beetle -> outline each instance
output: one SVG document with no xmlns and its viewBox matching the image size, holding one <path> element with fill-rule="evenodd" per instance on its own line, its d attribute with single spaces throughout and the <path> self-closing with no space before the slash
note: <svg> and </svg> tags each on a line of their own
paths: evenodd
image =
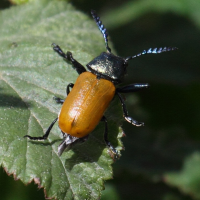
<svg viewBox="0 0 200 200">
<path fill-rule="evenodd" d="M 58 116 L 51 124 L 43 136 L 39 137 L 33 137 L 29 135 L 23 136 L 33 140 L 43 140 L 47 139 L 52 128 L 57 121 L 63 135 L 63 140 L 58 149 L 58 155 L 61 156 L 64 150 L 69 149 L 76 143 L 87 141 L 89 135 L 95 128 L 100 121 L 103 121 L 105 124 L 104 139 L 107 146 L 116 157 L 118 157 L 118 153 L 117 151 L 108 140 L 108 129 L 107 120 L 104 114 L 114 96 L 118 96 L 121 103 L 125 120 L 136 126 L 143 126 L 144 122 L 139 122 L 130 117 L 128 114 L 124 100 L 121 93 L 125 93 L 134 92 L 149 87 L 149 83 L 136 83 L 121 87 L 115 87 L 122 82 L 128 65 L 128 61 L 139 56 L 147 54 L 155 54 L 170 51 L 177 49 L 176 47 L 152 48 L 145 50 L 141 53 L 124 58 L 115 55 L 111 53 L 111 49 L 108 45 L 108 35 L 107 31 L 94 10 L 91 10 L 91 14 L 103 36 L 107 52 L 102 53 L 91 61 L 86 66 L 88 71 L 77 61 L 69 51 L 65 54 L 59 46 L 53 43 L 53 50 L 66 60 L 71 62 L 73 66 L 79 75 L 75 83 L 68 83 L 66 90 L 67 96 L 65 100 L 58 97 L 54 97 L 55 101 L 60 104 L 63 104 L 61 110 Z"/>
</svg>

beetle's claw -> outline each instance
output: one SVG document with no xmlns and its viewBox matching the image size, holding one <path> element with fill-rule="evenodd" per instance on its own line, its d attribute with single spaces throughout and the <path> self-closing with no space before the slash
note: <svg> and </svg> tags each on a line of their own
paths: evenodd
<svg viewBox="0 0 200 200">
<path fill-rule="evenodd" d="M 28 135 L 24 135 L 26 136 L 23 136 L 23 138 L 27 138 L 26 137 L 30 139 L 32 139 L 32 137 Z"/>
<path fill-rule="evenodd" d="M 54 43 L 52 43 L 51 46 L 53 47 L 58 46 Z"/>
<path fill-rule="evenodd" d="M 138 127 L 143 126 L 144 126 L 144 122 L 139 122 L 135 120 L 128 116 L 124 118 L 126 119 L 125 120 L 133 125 Z"/>
<path fill-rule="evenodd" d="M 57 102 L 55 103 L 62 104 L 64 103 L 64 100 L 58 97 L 54 96 L 53 99 L 54 100 Z"/>
<path fill-rule="evenodd" d="M 109 146 L 109 149 L 111 153 L 111 158 L 112 156 L 113 160 L 116 160 L 120 158 L 120 154 L 119 153 L 113 146 Z"/>
</svg>

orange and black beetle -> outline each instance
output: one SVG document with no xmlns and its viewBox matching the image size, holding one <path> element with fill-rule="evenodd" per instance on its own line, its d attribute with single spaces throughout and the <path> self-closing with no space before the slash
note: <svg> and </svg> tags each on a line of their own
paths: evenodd
<svg viewBox="0 0 200 200">
<path fill-rule="evenodd" d="M 52 44 L 54 50 L 63 58 L 71 62 L 73 66 L 79 74 L 75 84 L 71 83 L 67 86 L 67 98 L 64 100 L 57 97 L 54 98 L 57 103 L 63 104 L 58 117 L 51 124 L 44 135 L 41 137 L 34 137 L 27 135 L 23 136 L 33 140 L 46 140 L 54 124 L 58 120 L 59 127 L 63 134 L 63 140 L 58 149 L 58 154 L 61 155 L 66 148 L 70 148 L 74 144 L 85 141 L 88 137 L 89 133 L 92 132 L 100 121 L 105 121 L 105 126 L 104 139 L 106 144 L 117 157 L 118 153 L 116 149 L 111 144 L 108 139 L 107 119 L 104 115 L 105 110 L 107 109 L 114 96 L 117 95 L 122 105 L 124 118 L 130 123 L 136 126 L 141 126 L 145 123 L 136 121 L 129 116 L 123 99 L 120 93 L 134 92 L 144 88 L 150 87 L 147 83 L 143 84 L 141 83 L 131 84 L 127 86 L 116 88 L 116 85 L 120 83 L 125 74 L 128 63 L 129 60 L 142 55 L 150 53 L 160 53 L 177 49 L 174 47 L 168 47 L 145 50 L 143 52 L 136 55 L 123 58 L 112 54 L 108 44 L 107 36 L 108 37 L 107 31 L 94 10 L 92 10 L 91 13 L 98 27 L 103 35 L 105 41 L 107 52 L 104 52 L 87 64 L 88 71 L 77 61 L 73 57 L 71 52 L 64 53 L 58 45 Z"/>
</svg>

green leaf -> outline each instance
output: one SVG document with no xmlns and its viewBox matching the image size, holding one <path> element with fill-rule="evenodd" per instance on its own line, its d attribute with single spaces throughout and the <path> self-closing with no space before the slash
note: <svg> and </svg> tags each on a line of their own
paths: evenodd
<svg viewBox="0 0 200 200">
<path fill-rule="evenodd" d="M 103 18 L 103 19 L 107 19 L 106 24 L 107 25 L 111 28 L 115 28 L 121 25 L 123 25 L 141 16 L 151 12 L 157 12 L 161 13 L 168 12 L 177 14 L 189 17 L 196 25 L 200 26 L 200 14 L 199 9 L 200 5 L 200 1 L 194 0 L 189 0 L 191 1 L 185 0 L 142 0 L 138 1 L 129 1 L 120 7 L 110 11 Z"/>
<path fill-rule="evenodd" d="M 106 184 L 106 190 L 103 191 L 102 195 L 101 200 L 120 200 L 120 198 L 118 192 L 115 187 L 111 184 Z"/>
<path fill-rule="evenodd" d="M 98 199 L 104 187 L 103 182 L 112 178 L 112 166 L 113 160 L 110 155 L 110 151 L 106 147 L 103 140 L 104 124 L 100 122 L 97 127 L 91 134 L 88 141 L 79 146 L 75 146 L 72 150 L 63 153 L 61 157 L 58 156 L 57 149 L 62 140 L 62 135 L 58 127 L 54 126 L 47 141 L 32 141 L 22 138 L 27 134 L 34 136 L 42 136 L 52 121 L 56 118 L 60 108 L 53 100 L 54 95 L 65 98 L 66 85 L 75 81 L 78 75 L 70 63 L 67 63 L 52 50 L 51 43 L 55 43 L 60 45 L 64 51 L 70 50 L 78 61 L 84 65 L 86 64 L 101 52 L 105 50 L 104 40 L 95 23 L 87 16 L 77 11 L 69 4 L 63 1 L 45 0 L 25 4 L 0 12 L 0 56 L 1 60 L 0 67 L 0 125 L 1 129 L 0 152 L 0 163 L 8 173 L 21 180 L 25 183 L 29 183 L 34 180 L 40 187 L 44 187 L 46 196 L 50 198 L 63 199 Z M 121 141 L 116 138 L 122 136 L 122 132 L 119 126 L 122 115 L 121 109 L 118 109 L 120 103 L 116 98 L 114 100 L 106 113 L 109 123 L 109 137 L 113 145 L 120 151 L 122 147 Z"/>
<path fill-rule="evenodd" d="M 187 194 L 189 194 L 197 199 L 199 199 L 200 197 L 200 193 L 199 189 L 200 185 L 200 172 L 199 168 L 200 164 L 200 156 L 199 152 L 197 152 L 190 156 L 185 160 L 183 168 L 180 172 L 172 172 L 165 175 L 165 181 L 172 186 L 176 186 L 177 187 L 183 192 Z"/>
<path fill-rule="evenodd" d="M 11 3 L 19 5 L 22 4 L 33 1 L 35 0 L 9 0 Z"/>
<path fill-rule="evenodd" d="M 17 4 L 17 5 L 24 4 L 24 3 L 33 2 L 33 1 L 38 1 L 38 0 L 9 0 L 10 2 L 14 4 Z M 62 0 L 62 1 L 68 1 L 68 0 Z M 60 0 L 61 1 L 61 0 Z"/>
</svg>

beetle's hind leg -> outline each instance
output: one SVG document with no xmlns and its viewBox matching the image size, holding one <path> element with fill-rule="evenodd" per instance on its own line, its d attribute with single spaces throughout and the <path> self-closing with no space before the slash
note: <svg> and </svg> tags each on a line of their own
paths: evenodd
<svg viewBox="0 0 200 200">
<path fill-rule="evenodd" d="M 107 146 L 112 152 L 115 156 L 115 158 L 118 158 L 119 155 L 118 152 L 112 145 L 109 141 L 108 138 L 108 129 L 107 120 L 105 116 L 103 116 L 101 120 L 102 121 L 106 122 L 105 123 L 105 129 L 104 136 L 104 140 Z"/>
<path fill-rule="evenodd" d="M 117 92 L 116 92 L 119 98 L 122 105 L 123 111 L 123 113 L 125 120 L 133 125 L 138 126 L 144 126 L 144 122 L 139 122 L 133 119 L 129 116 L 128 115 L 128 111 L 127 111 L 125 103 L 121 95 L 122 94 L 120 94 Z"/>
<path fill-rule="evenodd" d="M 70 135 L 63 132 L 62 131 L 63 136 L 63 140 L 61 144 L 58 147 L 58 155 L 61 156 L 64 151 L 67 150 L 71 149 L 72 147 L 73 146 L 77 144 L 77 143 L 81 143 L 85 142 L 88 138 L 88 135 L 82 138 L 78 138 Z"/>
<path fill-rule="evenodd" d="M 72 53 L 68 51 L 66 54 L 64 53 L 60 47 L 60 46 L 57 45 L 53 43 L 52 46 L 53 46 L 53 50 L 59 54 L 60 56 L 69 61 L 73 64 L 73 66 L 76 70 L 78 73 L 79 74 L 84 73 L 82 72 L 86 72 L 86 71 L 85 67 L 81 65 L 78 61 L 73 58 Z"/>
<path fill-rule="evenodd" d="M 39 137 L 33 137 L 29 135 L 25 135 L 24 138 L 27 137 L 31 140 L 46 140 L 48 137 L 51 130 L 58 119 L 57 117 L 56 119 L 53 119 L 55 120 L 51 123 L 46 132 L 43 136 Z"/>
</svg>

